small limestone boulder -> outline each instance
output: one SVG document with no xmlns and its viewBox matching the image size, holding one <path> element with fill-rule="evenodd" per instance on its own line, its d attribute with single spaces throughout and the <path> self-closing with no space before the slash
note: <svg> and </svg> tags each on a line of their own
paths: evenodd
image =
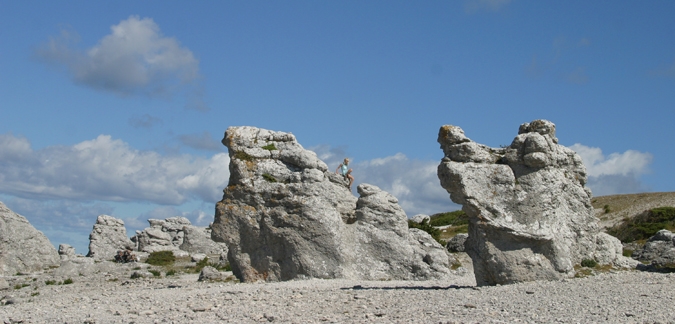
<svg viewBox="0 0 675 324">
<path fill-rule="evenodd" d="M 207 256 L 206 254 L 198 253 L 196 254 L 192 254 L 191 257 L 191 261 L 194 262 L 199 262 L 207 258 Z"/>
<path fill-rule="evenodd" d="M 446 249 L 450 252 L 464 252 L 465 250 L 465 246 L 464 248 L 465 243 L 468 238 L 468 234 L 464 233 L 460 233 L 453 237 L 449 240 L 448 241 L 446 245 Z"/>
<path fill-rule="evenodd" d="M 658 231 L 653 237 L 649 238 L 642 249 L 634 252 L 632 256 L 634 259 L 659 267 L 670 266 L 675 265 L 675 234 L 665 229 Z"/>
<path fill-rule="evenodd" d="M 409 219 L 415 223 L 420 224 L 424 223 L 425 219 L 426 221 L 430 221 L 430 215 L 418 214 Z"/>
<path fill-rule="evenodd" d="M 143 278 L 147 279 L 152 278 L 154 278 L 154 275 L 150 272 L 146 270 L 135 270 L 137 271 L 133 271 L 130 277 L 132 279 Z"/>
<path fill-rule="evenodd" d="M 131 249 L 136 245 L 127 237 L 126 229 L 124 225 L 124 221 L 108 215 L 99 215 L 97 220 L 89 237 L 90 241 L 87 257 L 91 257 L 97 260 L 113 260 L 118 250 Z"/>
<path fill-rule="evenodd" d="M 226 278 L 225 274 L 220 272 L 216 269 L 215 268 L 210 266 L 206 266 L 201 271 L 199 276 L 198 281 L 222 281 Z"/>
<path fill-rule="evenodd" d="M 58 252 L 60 256 L 73 257 L 76 255 L 75 248 L 67 244 L 60 244 L 59 247 Z"/>
<path fill-rule="evenodd" d="M 0 202 L 0 275 L 14 275 L 18 272 L 23 273 L 28 273 L 38 271 L 50 267 L 55 267 L 59 265 L 60 259 L 58 254 L 55 248 L 44 234 L 33 227 L 26 218 L 10 210 L 4 203 Z"/>
</svg>

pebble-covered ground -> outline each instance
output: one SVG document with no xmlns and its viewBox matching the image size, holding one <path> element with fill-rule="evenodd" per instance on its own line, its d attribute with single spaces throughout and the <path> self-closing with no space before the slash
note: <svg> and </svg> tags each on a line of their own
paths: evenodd
<svg viewBox="0 0 675 324">
<path fill-rule="evenodd" d="M 0 306 L 0 321 L 7 323 L 245 323 L 260 322 L 301 323 L 554 323 L 675 323 L 675 274 L 667 274 L 632 271 L 620 271 L 582 278 L 550 282 L 536 282 L 490 287 L 474 287 L 470 285 L 472 279 L 469 274 L 451 282 L 308 280 L 272 283 L 197 282 L 198 274 L 188 274 L 152 279 L 123 279 L 102 275 L 95 277 L 75 277 L 72 284 L 45 284 L 42 277 L 11 278 L 12 288 L 0 292 L 4 306 Z"/>
</svg>

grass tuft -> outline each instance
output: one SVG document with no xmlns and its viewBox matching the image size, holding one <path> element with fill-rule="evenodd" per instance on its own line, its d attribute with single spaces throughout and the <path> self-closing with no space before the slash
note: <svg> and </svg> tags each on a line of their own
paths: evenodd
<svg viewBox="0 0 675 324">
<path fill-rule="evenodd" d="M 262 176 L 265 180 L 272 183 L 276 183 L 277 181 L 277 179 L 273 176 L 268 173 L 263 173 Z"/>
<path fill-rule="evenodd" d="M 269 151 L 277 150 L 277 149 L 273 143 L 266 145 L 261 148 Z"/>
<path fill-rule="evenodd" d="M 147 261 L 146 259 L 146 263 L 153 265 L 159 266 L 163 266 L 170 265 L 174 263 L 176 259 L 172 251 L 156 251 L 158 252 L 153 252 L 149 254 Z"/>
</svg>

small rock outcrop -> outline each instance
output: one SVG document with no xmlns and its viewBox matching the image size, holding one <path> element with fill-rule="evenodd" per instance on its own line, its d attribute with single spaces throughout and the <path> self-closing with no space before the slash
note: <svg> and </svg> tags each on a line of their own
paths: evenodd
<svg viewBox="0 0 675 324">
<path fill-rule="evenodd" d="M 468 237 L 468 234 L 464 233 L 459 233 L 447 241 L 446 248 L 449 252 L 465 252 L 465 248 L 464 245 Z"/>
<path fill-rule="evenodd" d="M 262 280 L 275 281 L 308 278 L 338 278 L 371 280 L 444 278 L 449 275 L 449 255 L 426 232 L 408 230 L 407 219 L 396 198 L 374 186 L 363 183 L 357 187 L 360 198 L 354 197 L 343 177 L 336 175 L 312 152 L 303 148 L 291 133 L 277 132 L 251 127 L 229 127 L 222 142 L 229 148 L 230 164 L 230 178 L 222 200 L 217 203 L 212 235 L 214 240 L 228 243 L 228 258 L 236 277 L 245 282 Z"/>
<path fill-rule="evenodd" d="M 632 257 L 638 260 L 648 264 L 656 268 L 662 268 L 667 267 L 675 269 L 675 234 L 672 232 L 665 229 L 658 231 L 653 237 L 649 238 L 642 249 L 634 252 Z"/>
<path fill-rule="evenodd" d="M 472 258 L 477 285 L 503 284 L 544 279 L 553 280 L 573 275 L 575 265 L 586 259 L 594 259 L 600 263 L 622 265 L 630 263 L 621 253 L 619 239 L 600 233 L 590 200 L 592 192 L 585 186 L 587 178 L 586 171 L 581 159 L 574 151 L 559 144 L 555 134 L 555 124 L 545 120 L 537 120 L 520 126 L 518 134 L 507 148 L 491 148 L 470 140 L 459 127 L 449 125 L 441 126 L 438 139 L 445 156 L 437 169 L 442 187 L 448 191 L 453 202 L 463 205 L 463 209 L 470 219 L 466 251 Z"/>
<path fill-rule="evenodd" d="M 60 261 L 59 255 L 54 247 L 46 236 L 31 225 L 26 218 L 10 210 L 4 203 L 0 202 L 0 275 L 14 275 L 19 272 L 22 273 L 28 273 L 41 270 L 48 267 L 58 266 Z"/>
<path fill-rule="evenodd" d="M 127 236 L 126 229 L 124 225 L 124 221 L 108 215 L 99 215 L 97 220 L 89 237 L 90 241 L 89 246 L 89 251 L 86 257 L 90 257 L 96 260 L 113 260 L 118 250 L 133 249 L 135 245 Z"/>
<path fill-rule="evenodd" d="M 135 236 L 130 239 L 136 244 L 136 250 L 138 251 L 150 253 L 158 251 L 172 251 L 175 256 L 186 256 L 194 254 L 219 255 L 223 253 L 227 253 L 227 246 L 223 243 L 214 242 L 211 238 L 211 232 L 210 228 L 193 226 L 187 218 L 175 216 L 164 220 L 154 219 L 148 219 L 150 226 L 142 231 L 137 231 Z"/>
</svg>

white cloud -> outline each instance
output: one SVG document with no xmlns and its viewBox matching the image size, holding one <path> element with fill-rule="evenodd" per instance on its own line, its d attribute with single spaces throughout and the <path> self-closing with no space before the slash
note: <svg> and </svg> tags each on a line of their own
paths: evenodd
<svg viewBox="0 0 675 324">
<path fill-rule="evenodd" d="M 409 217 L 419 213 L 432 214 L 460 209 L 462 207 L 451 202 L 449 195 L 441 186 L 437 174 L 438 161 L 431 161 L 409 160 L 402 152 L 391 156 L 362 161 L 357 161 L 350 157 L 352 161 L 353 174 L 355 178 L 355 186 L 362 183 L 367 183 L 375 185 L 395 196 L 399 201 L 400 206 L 404 209 Z M 311 148 L 328 166 L 330 171 L 334 171 L 344 158 L 350 156 L 341 148 L 332 148 L 328 146 L 318 146 Z"/>
<path fill-rule="evenodd" d="M 472 13 L 483 10 L 488 11 L 497 11 L 507 5 L 511 0 L 466 0 L 465 3 L 464 8 L 467 13 Z"/>
<path fill-rule="evenodd" d="M 98 89 L 109 91 L 124 95 L 141 95 L 167 97 L 188 85 L 196 86 L 192 90 L 200 96 L 201 89 L 198 84 L 199 72 L 199 63 L 190 50 L 181 46 L 176 39 L 162 35 L 159 26 L 150 18 L 141 19 L 137 16 L 132 16 L 116 25 L 111 26 L 111 34 L 104 37 L 94 46 L 84 51 L 72 47 L 77 40 L 73 32 L 62 31 L 60 36 L 52 39 L 36 51 L 37 56 L 45 61 L 66 67 L 75 82 Z M 204 105 L 194 107 L 198 109 L 205 109 Z"/>
<path fill-rule="evenodd" d="M 600 148 L 590 147 L 578 143 L 568 147 L 578 153 L 586 167 L 589 179 L 587 184 L 591 189 L 595 195 L 604 195 L 645 191 L 645 188 L 639 180 L 640 176 L 649 172 L 649 167 L 653 158 L 652 154 L 640 152 L 633 150 L 628 150 L 623 153 L 613 153 L 606 157 Z"/>
<path fill-rule="evenodd" d="M 31 149 L 27 140 L 7 134 L 0 136 L 0 180 L 0 192 L 7 194 L 30 199 L 67 199 L 83 201 L 141 201 L 161 204 L 178 205 L 192 199 L 215 202 L 220 199 L 229 177 L 229 156 L 224 153 L 216 154 L 208 159 L 188 155 L 164 156 L 152 151 L 140 151 L 132 149 L 125 143 L 105 135 L 71 146 L 54 146 L 35 151 Z"/>
</svg>

